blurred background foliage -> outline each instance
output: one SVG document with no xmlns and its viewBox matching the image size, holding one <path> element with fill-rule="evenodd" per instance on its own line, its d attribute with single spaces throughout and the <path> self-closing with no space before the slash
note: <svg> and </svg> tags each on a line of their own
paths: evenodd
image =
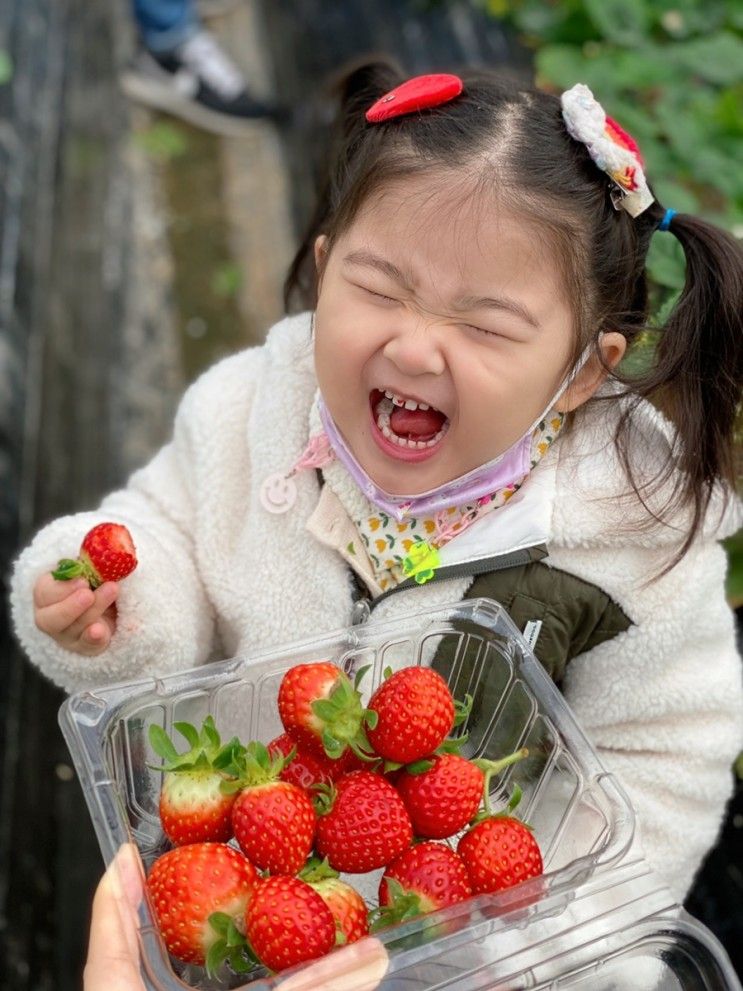
<svg viewBox="0 0 743 991">
<path fill-rule="evenodd" d="M 699 215 L 743 238 L 743 3 L 736 0 L 488 0 L 481 0 L 489 14 L 511 27 L 520 43 L 533 52 L 536 85 L 558 93 L 580 81 L 588 85 L 607 111 L 639 142 L 652 188 L 661 205 Z M 674 237 L 653 237 L 648 259 L 654 325 L 661 325 L 683 286 L 685 269 L 682 249 Z M 731 564 L 728 589 L 731 604 L 743 607 L 743 534 L 739 534 L 727 543 Z M 652 352 L 653 330 L 643 335 L 627 361 L 642 364 Z"/>
</svg>

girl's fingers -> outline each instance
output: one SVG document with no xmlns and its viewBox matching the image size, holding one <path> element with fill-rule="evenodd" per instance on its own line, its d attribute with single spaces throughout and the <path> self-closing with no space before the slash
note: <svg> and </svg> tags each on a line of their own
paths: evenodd
<svg viewBox="0 0 743 991">
<path fill-rule="evenodd" d="M 63 630 L 64 638 L 73 642 L 79 640 L 88 628 L 99 621 L 116 600 L 118 593 L 118 585 L 114 582 L 106 582 L 93 592 L 93 598 L 89 602 L 87 608 L 70 624 Z"/>
<path fill-rule="evenodd" d="M 77 588 L 60 601 L 54 602 L 45 606 L 36 608 L 35 619 L 37 627 L 42 631 L 54 637 L 58 637 L 82 616 L 95 603 L 95 594 L 85 583 L 85 587 Z"/>
<path fill-rule="evenodd" d="M 88 581 L 84 578 L 78 578 L 68 581 L 55 580 L 50 573 L 46 573 L 37 580 L 33 591 L 34 605 L 39 609 L 61 602 L 79 589 L 89 589 Z"/>
</svg>

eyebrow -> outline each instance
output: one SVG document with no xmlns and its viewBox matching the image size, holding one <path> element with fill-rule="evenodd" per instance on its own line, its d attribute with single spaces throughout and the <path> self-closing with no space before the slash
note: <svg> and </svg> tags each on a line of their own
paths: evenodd
<svg viewBox="0 0 743 991">
<path fill-rule="evenodd" d="M 531 312 L 522 304 L 516 300 L 506 296 L 489 297 L 464 296 L 455 302 L 454 306 L 455 310 L 464 311 L 486 309 L 504 310 L 513 314 L 535 328 L 541 330 L 541 325 Z M 414 280 L 405 275 L 397 266 L 385 259 L 365 249 L 358 249 L 345 256 L 343 260 L 347 263 L 373 268 L 395 281 L 404 287 L 409 289 Z"/>
<path fill-rule="evenodd" d="M 359 249 L 349 253 L 343 258 L 344 262 L 373 268 L 397 282 L 406 288 L 410 288 L 411 284 L 414 280 L 406 275 L 392 263 L 381 257 L 376 255 L 369 251 L 364 249 Z"/>
</svg>

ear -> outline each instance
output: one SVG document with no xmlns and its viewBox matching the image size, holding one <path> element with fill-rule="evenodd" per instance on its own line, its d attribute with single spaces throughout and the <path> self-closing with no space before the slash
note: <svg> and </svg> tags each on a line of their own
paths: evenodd
<svg viewBox="0 0 743 991">
<path fill-rule="evenodd" d="M 316 267 L 319 277 L 321 277 L 328 257 L 328 239 L 327 235 L 319 235 L 314 242 L 314 256 Z"/>
<path fill-rule="evenodd" d="M 604 365 L 595 353 L 587 360 L 574 379 L 555 403 L 555 410 L 565 413 L 575 410 L 587 401 L 598 389 L 605 380 L 608 374 L 607 367 L 610 371 L 620 362 L 626 351 L 626 338 L 618 332 L 604 332 L 600 338 L 599 349 L 603 358 Z"/>
</svg>

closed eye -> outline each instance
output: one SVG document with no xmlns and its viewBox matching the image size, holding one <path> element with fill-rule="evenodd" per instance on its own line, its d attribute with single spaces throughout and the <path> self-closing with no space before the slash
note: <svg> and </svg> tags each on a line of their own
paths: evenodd
<svg viewBox="0 0 743 991">
<path fill-rule="evenodd" d="M 503 335 L 495 331 L 486 329 L 475 325 L 467 324 L 462 325 L 468 329 L 474 330 L 481 334 L 493 337 L 501 337 L 505 335 Z"/>
<path fill-rule="evenodd" d="M 362 291 L 370 296 L 382 301 L 389 302 L 397 302 L 397 300 L 391 297 L 368 288 L 364 286 L 358 286 Z"/>
</svg>

